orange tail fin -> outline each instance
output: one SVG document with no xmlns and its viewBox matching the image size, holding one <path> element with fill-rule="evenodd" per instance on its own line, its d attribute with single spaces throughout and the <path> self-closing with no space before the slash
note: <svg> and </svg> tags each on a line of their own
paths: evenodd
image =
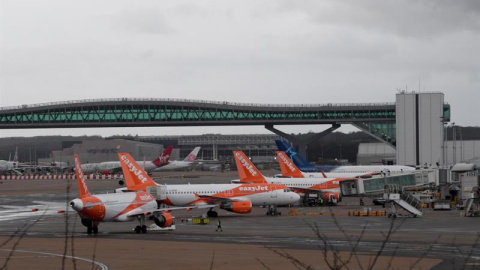
<svg viewBox="0 0 480 270">
<path fill-rule="evenodd" d="M 78 155 L 75 154 L 74 156 L 75 168 L 76 177 L 78 186 L 79 194 L 79 198 L 88 197 L 86 196 L 91 196 L 91 195 L 85 182 L 85 179 L 83 171 L 81 167 L 81 163 L 79 158 Z"/>
<path fill-rule="evenodd" d="M 156 186 L 156 184 L 148 175 L 128 153 L 118 153 L 119 159 L 121 164 L 124 177 L 126 185 L 128 190 L 132 190 L 136 191 L 140 190 L 145 191 L 148 186 Z"/>
<path fill-rule="evenodd" d="M 267 183 L 266 179 L 264 177 L 261 173 L 253 164 L 247 156 L 241 151 L 233 151 L 236 164 L 240 179 L 241 182 L 265 183 Z"/>
<path fill-rule="evenodd" d="M 287 176 L 297 178 L 304 178 L 304 176 L 297 166 L 293 163 L 291 159 L 282 151 L 278 151 L 276 152 L 281 171 L 283 176 Z"/>
</svg>

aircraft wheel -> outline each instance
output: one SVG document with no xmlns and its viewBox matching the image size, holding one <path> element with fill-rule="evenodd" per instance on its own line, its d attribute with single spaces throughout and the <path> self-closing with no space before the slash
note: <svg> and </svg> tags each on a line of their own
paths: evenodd
<svg viewBox="0 0 480 270">
<path fill-rule="evenodd" d="M 87 229 L 87 234 L 90 234 L 88 235 L 92 234 L 93 228 L 92 226 L 88 226 Z"/>
<path fill-rule="evenodd" d="M 218 213 L 215 211 L 210 210 L 207 212 L 207 216 L 210 217 L 218 217 Z"/>
<path fill-rule="evenodd" d="M 98 234 L 98 226 L 94 226 L 92 227 L 93 233 L 94 234 Z"/>
<path fill-rule="evenodd" d="M 148 233 L 147 232 L 147 226 L 146 225 L 142 225 L 141 228 L 141 232 L 144 234 Z"/>
<path fill-rule="evenodd" d="M 393 217 L 392 213 L 389 213 L 387 216 L 388 218 L 392 218 Z"/>
<path fill-rule="evenodd" d="M 136 226 L 135 228 L 135 232 L 138 233 L 142 232 L 141 231 L 141 226 Z"/>
</svg>

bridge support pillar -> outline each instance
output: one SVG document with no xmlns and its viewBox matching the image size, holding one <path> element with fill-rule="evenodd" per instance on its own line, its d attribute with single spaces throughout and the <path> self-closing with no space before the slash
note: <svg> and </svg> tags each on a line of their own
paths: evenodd
<svg viewBox="0 0 480 270">
<path fill-rule="evenodd" d="M 307 146 L 311 143 L 322 138 L 331 133 L 337 129 L 342 125 L 335 123 L 330 128 L 326 130 L 319 133 L 313 134 L 309 134 L 305 136 L 302 136 L 287 134 L 277 129 L 272 125 L 265 125 L 265 128 L 270 131 L 286 139 L 296 146 L 299 154 L 307 160 Z"/>
</svg>

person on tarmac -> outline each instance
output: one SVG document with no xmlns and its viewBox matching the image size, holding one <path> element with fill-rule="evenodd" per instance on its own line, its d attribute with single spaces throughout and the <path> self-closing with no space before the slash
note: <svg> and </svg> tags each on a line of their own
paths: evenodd
<svg viewBox="0 0 480 270">
<path fill-rule="evenodd" d="M 221 220 L 219 219 L 218 218 L 216 232 L 219 232 L 217 231 L 223 232 L 223 230 L 221 226 Z"/>
</svg>

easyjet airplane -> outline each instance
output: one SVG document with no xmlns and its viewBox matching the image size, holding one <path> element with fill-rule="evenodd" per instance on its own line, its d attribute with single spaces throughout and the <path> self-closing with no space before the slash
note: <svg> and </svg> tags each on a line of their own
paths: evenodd
<svg viewBox="0 0 480 270">
<path fill-rule="evenodd" d="M 87 227 L 87 234 L 98 233 L 98 226 L 100 222 L 109 222 L 138 220 L 140 224 L 134 229 L 138 233 L 146 233 L 147 229 L 145 222 L 146 217 L 152 216 L 156 225 L 163 228 L 168 227 L 173 224 L 174 218 L 169 212 L 173 210 L 182 209 L 190 209 L 185 207 L 179 208 L 167 208 L 159 209 L 156 200 L 151 194 L 144 192 L 135 192 L 118 194 L 116 193 L 108 194 L 92 195 L 89 191 L 85 181 L 79 158 L 75 154 L 75 169 L 79 192 L 79 197 L 70 202 L 70 206 L 78 213 L 81 218 L 81 223 Z"/>
<path fill-rule="evenodd" d="M 219 216 L 217 212 L 213 210 L 214 206 L 219 206 L 219 208 L 232 212 L 242 214 L 250 213 L 253 206 L 271 206 L 268 213 L 277 215 L 276 206 L 281 205 L 290 205 L 299 201 L 300 196 L 283 185 L 263 183 L 259 184 L 205 184 L 171 185 L 159 185 L 150 178 L 128 153 L 118 153 L 121 162 L 127 190 L 132 191 L 145 191 L 151 187 L 155 187 L 158 202 L 173 206 L 212 206 L 207 213 L 208 216 L 213 217 Z"/>
<path fill-rule="evenodd" d="M 97 172 L 104 174 L 112 174 L 121 172 L 121 166 L 119 161 L 106 161 L 108 162 L 82 164 L 81 167 L 84 173 L 88 174 Z M 154 171 L 152 170 L 166 166 L 170 163 L 169 159 L 173 148 L 172 146 L 168 146 L 157 158 L 152 161 L 140 162 L 146 171 L 149 172 Z"/>
<path fill-rule="evenodd" d="M 339 181 L 346 180 L 349 178 L 273 178 L 263 176 L 259 170 L 255 167 L 248 157 L 241 151 L 234 151 L 234 156 L 240 179 L 239 181 L 245 183 L 271 183 L 284 185 L 291 188 L 303 196 L 308 193 L 317 193 L 321 195 L 326 202 L 335 203 L 341 199 L 339 185 Z M 287 166 L 281 163 L 280 165 Z"/>
</svg>

